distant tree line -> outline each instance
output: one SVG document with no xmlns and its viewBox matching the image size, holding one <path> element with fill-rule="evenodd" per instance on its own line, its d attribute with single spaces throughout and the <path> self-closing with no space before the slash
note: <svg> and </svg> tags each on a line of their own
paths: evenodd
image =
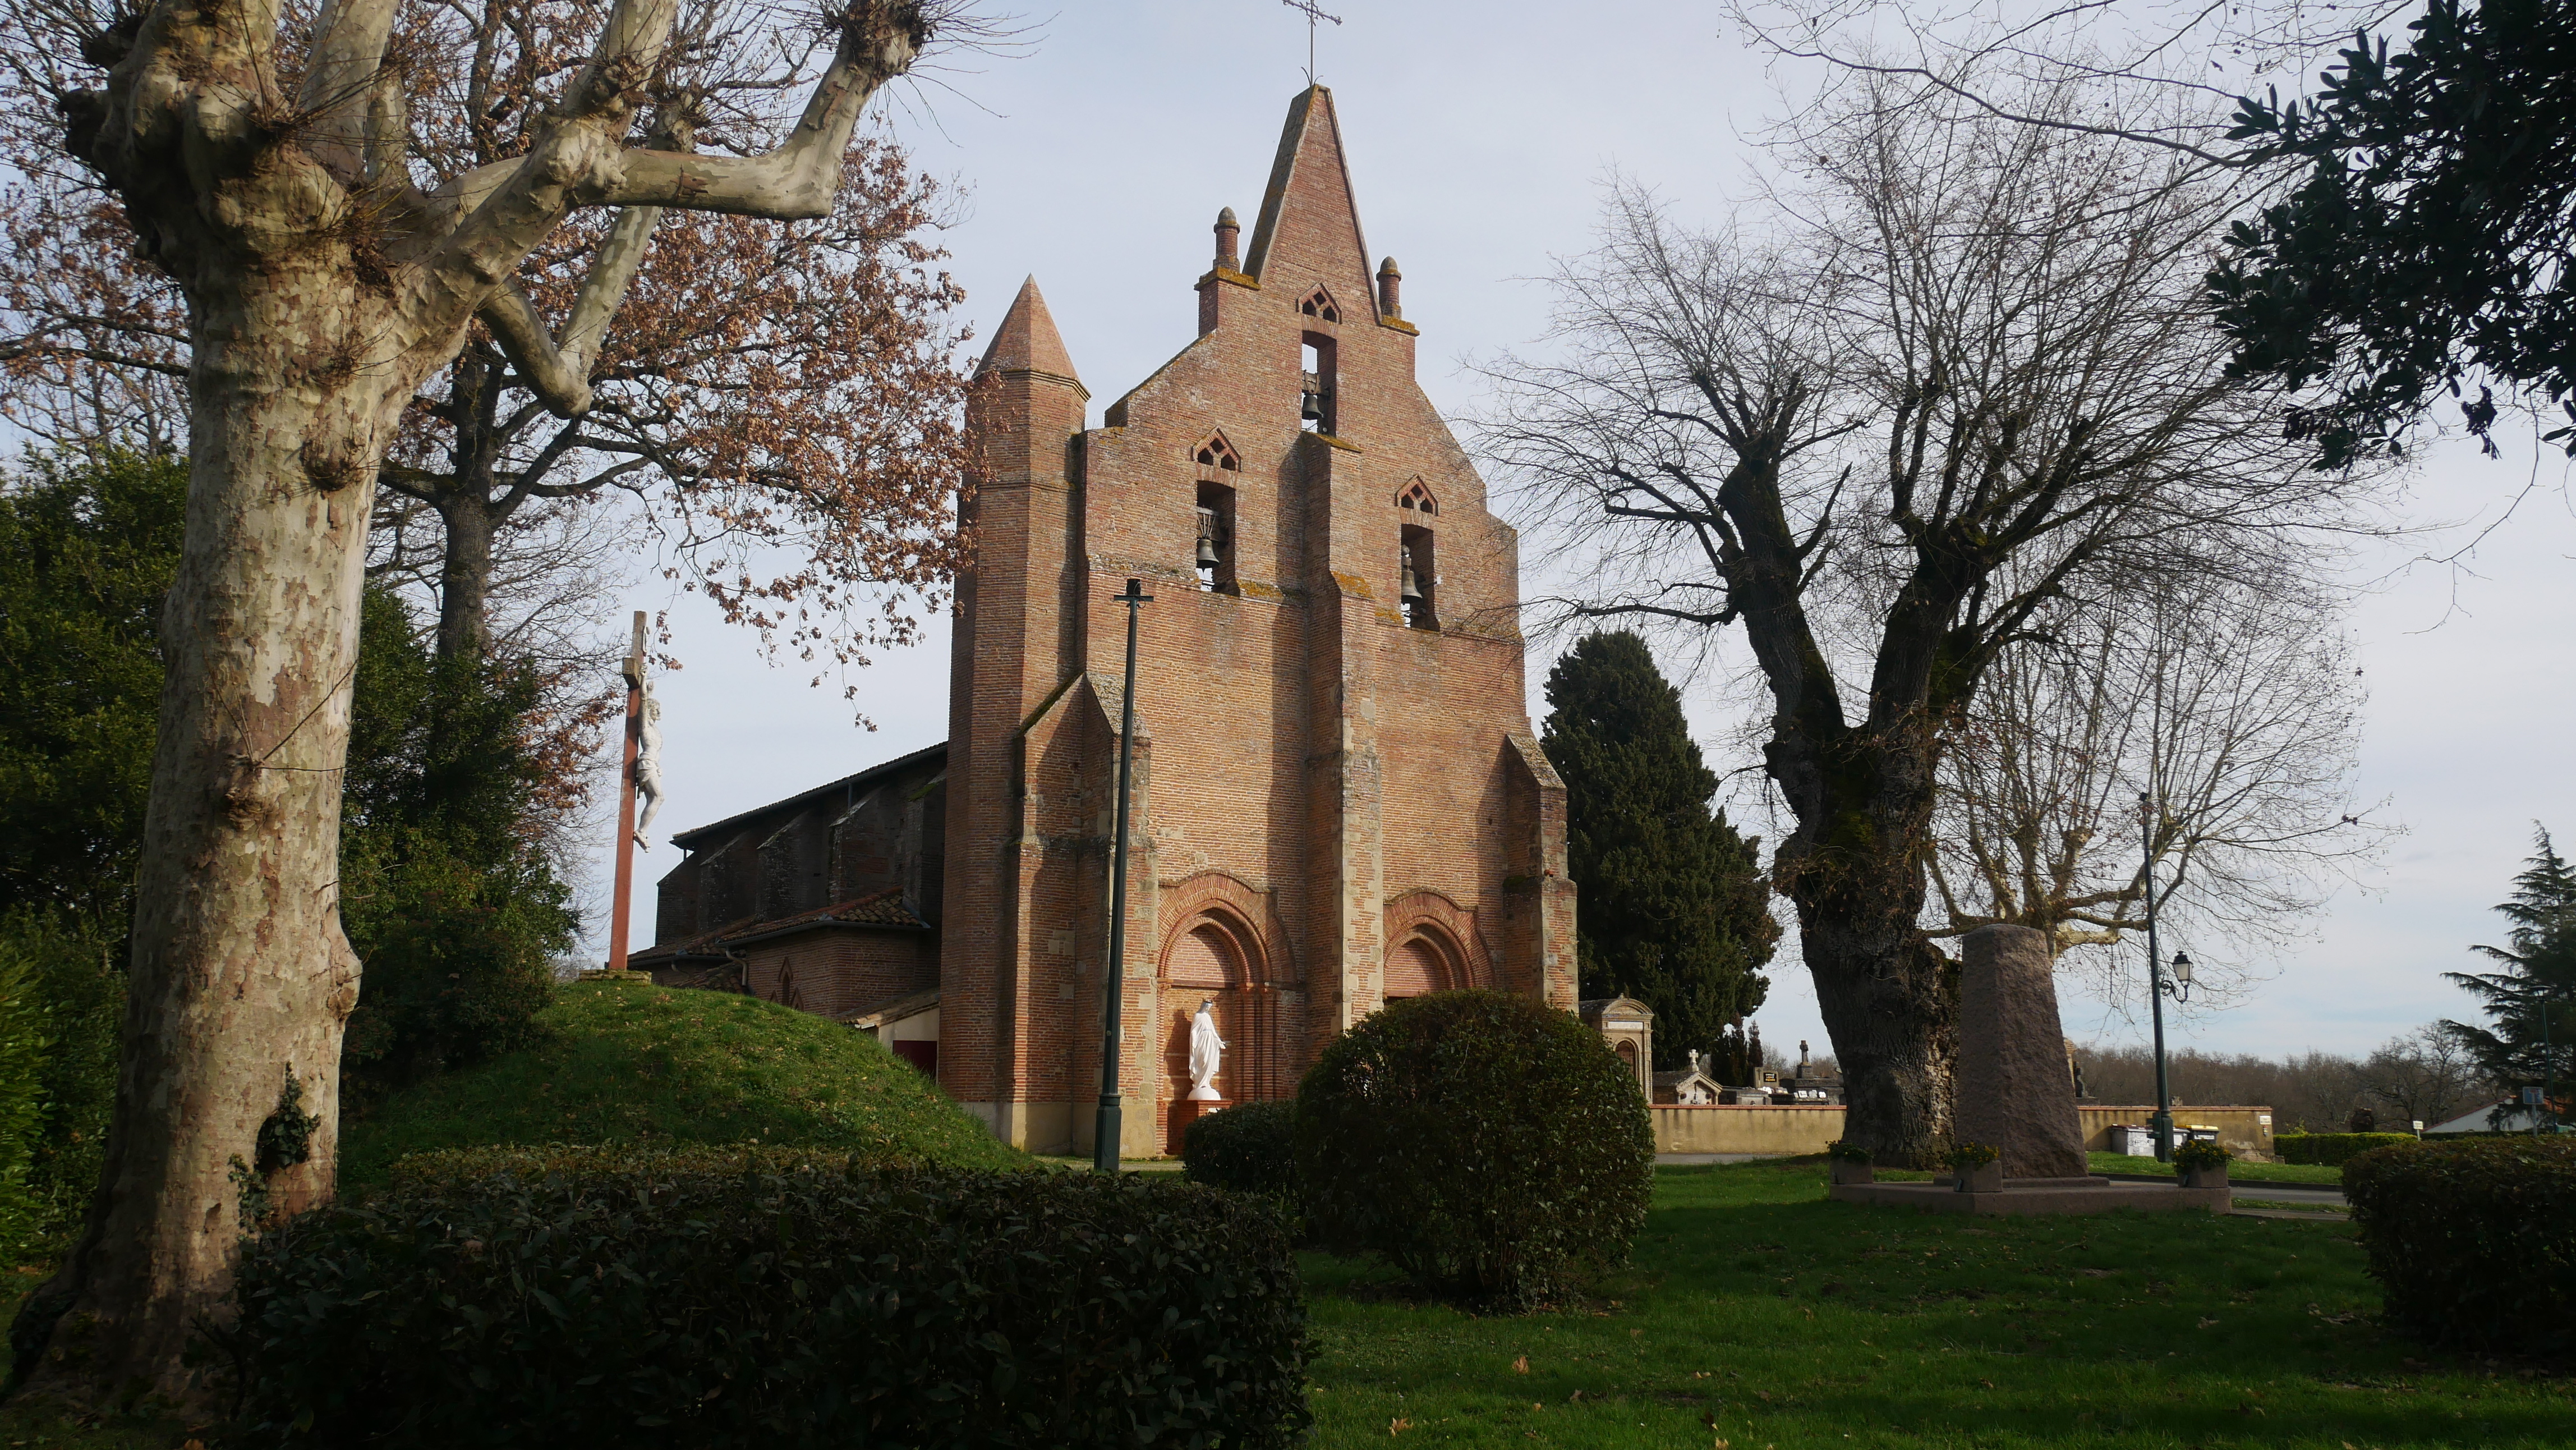
<svg viewBox="0 0 2576 1450">
<path fill-rule="evenodd" d="M 2263 1105 L 2273 1110 L 2275 1131 L 2348 1131 L 2361 1113 L 2377 1131 L 2403 1131 L 2412 1120 L 2434 1125 L 2495 1100 L 2499 1091 L 2472 1058 L 2436 1028 L 2427 1027 L 2395 1037 L 2361 1058 L 2313 1050 L 2276 1059 L 2254 1054 L 2222 1054 L 2187 1048 L 2168 1053 L 2168 1075 L 2174 1096 L 2182 1106 Z M 2147 1045 L 2078 1046 L 2074 1053 L 2089 1096 L 2100 1103 L 2149 1105 L 2154 1097 L 2154 1062 Z"/>
</svg>

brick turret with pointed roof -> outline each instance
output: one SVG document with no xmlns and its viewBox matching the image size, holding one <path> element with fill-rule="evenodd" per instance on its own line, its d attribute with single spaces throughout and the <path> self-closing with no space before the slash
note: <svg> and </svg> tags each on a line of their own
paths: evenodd
<svg viewBox="0 0 2576 1450">
<path fill-rule="evenodd" d="M 1086 1145 L 1097 1087 L 1118 704 L 1132 682 L 1137 717 L 1127 958 L 1112 976 L 1124 998 L 1127 1152 L 1163 1151 L 1178 1132 L 1188 1014 L 1212 997 L 1230 1050 L 1220 1085 L 1231 1099 L 1287 1096 L 1323 1041 L 1390 998 L 1470 984 L 1526 992 L 1573 1007 L 1573 885 L 1563 879 L 1563 789 L 1537 749 L 1526 715 L 1514 531 L 1487 512 L 1485 486 L 1414 378 L 1416 328 L 1396 314 L 1393 265 L 1371 266 L 1330 91 L 1313 86 L 1293 101 L 1248 248 L 1229 209 L 1217 219 L 1214 265 L 1199 280 L 1199 337 L 1084 431 L 1085 393 L 1033 281 L 1022 288 L 983 363 L 968 423 L 980 456 L 972 505 L 977 565 L 961 583 L 953 668 L 939 1058 L 942 1083 L 1008 1140 L 1039 1148 Z M 1137 680 L 1122 678 L 1125 611 L 1108 600 L 1132 576 L 1148 582 Z"/>
</svg>

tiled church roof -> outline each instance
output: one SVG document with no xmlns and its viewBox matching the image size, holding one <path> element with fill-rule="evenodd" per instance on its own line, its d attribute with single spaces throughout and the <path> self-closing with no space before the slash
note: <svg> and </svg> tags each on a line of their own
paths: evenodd
<svg viewBox="0 0 2576 1450">
<path fill-rule="evenodd" d="M 636 964 L 649 967 L 655 960 L 677 961 L 695 957 L 720 957 L 740 946 L 793 932 L 838 926 L 899 930 L 929 930 L 930 924 L 906 905 L 900 888 L 891 887 L 863 896 L 779 918 L 762 921 L 741 921 L 681 942 L 657 945 L 634 955 Z"/>
</svg>

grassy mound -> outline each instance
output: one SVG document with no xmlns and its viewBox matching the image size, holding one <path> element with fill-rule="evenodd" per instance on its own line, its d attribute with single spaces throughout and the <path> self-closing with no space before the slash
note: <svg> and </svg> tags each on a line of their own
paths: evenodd
<svg viewBox="0 0 2576 1450">
<path fill-rule="evenodd" d="M 344 1184 L 381 1184 L 395 1158 L 427 1149 L 554 1142 L 763 1143 L 914 1156 L 963 1166 L 1024 1167 L 1032 1160 L 1001 1143 L 918 1072 L 863 1034 L 811 1014 L 736 994 L 587 981 L 559 988 L 556 1003 L 537 1018 L 548 1037 L 537 1046 L 423 1083 L 344 1127 L 340 1173 Z"/>
</svg>

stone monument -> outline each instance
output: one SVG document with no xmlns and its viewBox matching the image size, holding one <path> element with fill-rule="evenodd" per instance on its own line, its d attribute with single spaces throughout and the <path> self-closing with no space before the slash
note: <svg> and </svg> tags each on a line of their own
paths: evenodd
<svg viewBox="0 0 2576 1450">
<path fill-rule="evenodd" d="M 1965 936 L 1953 1138 L 1999 1149 L 2000 1181 L 1955 1192 L 1953 1182 L 1834 1183 L 1827 1191 L 1831 1200 L 1944 1214 L 1995 1215 L 2091 1214 L 2117 1210 L 2230 1212 L 2230 1188 L 2122 1182 L 2090 1176 L 2044 934 L 2026 927 L 1991 924 Z"/>
<path fill-rule="evenodd" d="M 2027 927 L 1997 924 L 1979 928 L 1965 936 L 1953 1135 L 1957 1141 L 1989 1144 L 1999 1149 L 2005 1178 L 2068 1179 L 2084 1177 L 2088 1168 L 2073 1082 L 2068 1070 L 2050 955 L 2044 933 Z"/>
</svg>

